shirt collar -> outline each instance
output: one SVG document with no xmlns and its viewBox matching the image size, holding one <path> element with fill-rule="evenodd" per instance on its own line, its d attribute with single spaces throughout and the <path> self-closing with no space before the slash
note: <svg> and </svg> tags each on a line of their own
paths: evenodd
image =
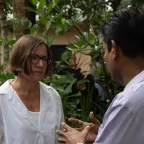
<svg viewBox="0 0 144 144">
<path fill-rule="evenodd" d="M 132 86 L 133 85 L 141 82 L 144 81 L 144 71 L 141 72 L 134 77 L 126 86 L 125 89 L 126 89 Z"/>
<path fill-rule="evenodd" d="M 13 80 L 11 79 L 12 80 L 7 80 L 5 83 L 0 86 L 0 94 L 8 94 L 10 89 L 10 82 Z"/>
</svg>

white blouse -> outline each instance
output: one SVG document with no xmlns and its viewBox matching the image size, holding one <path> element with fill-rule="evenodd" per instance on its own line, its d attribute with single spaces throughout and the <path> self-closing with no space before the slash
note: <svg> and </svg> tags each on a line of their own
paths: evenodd
<svg viewBox="0 0 144 144">
<path fill-rule="evenodd" d="M 40 112 L 35 112 L 29 111 L 29 115 L 30 119 L 32 119 L 33 126 L 34 125 L 37 127 L 39 127 L 40 121 Z"/>
<path fill-rule="evenodd" d="M 32 113 L 28 111 L 28 110 L 14 90 L 9 83 L 13 80 L 7 80 L 0 88 L 0 144 L 56 144 L 57 142 L 57 137 L 55 132 L 56 130 L 61 128 L 60 123 L 65 120 L 64 119 L 61 101 L 60 97 L 56 91 L 51 87 L 44 84 L 40 82 L 40 97 L 41 101 L 40 108 L 40 113 Z"/>
</svg>

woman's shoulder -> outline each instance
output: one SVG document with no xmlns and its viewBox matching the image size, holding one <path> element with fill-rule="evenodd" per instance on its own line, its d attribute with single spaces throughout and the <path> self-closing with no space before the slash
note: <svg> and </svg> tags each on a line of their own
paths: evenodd
<svg viewBox="0 0 144 144">
<path fill-rule="evenodd" d="M 56 91 L 53 87 L 45 84 L 46 83 L 40 82 L 40 88 L 47 90 L 51 90 Z"/>
<path fill-rule="evenodd" d="M 10 82 L 9 84 L 10 80 L 8 80 L 0 86 L 0 94 L 7 94 L 9 92 L 10 86 Z"/>
<path fill-rule="evenodd" d="M 40 81 L 40 86 L 41 90 L 42 90 L 49 95 L 52 94 L 52 96 L 55 96 L 60 98 L 60 97 L 57 91 L 51 86 L 49 86 L 41 82 Z"/>
</svg>

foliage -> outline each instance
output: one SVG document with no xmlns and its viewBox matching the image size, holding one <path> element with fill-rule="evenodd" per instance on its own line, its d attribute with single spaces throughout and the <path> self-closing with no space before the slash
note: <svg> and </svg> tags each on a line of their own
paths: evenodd
<svg viewBox="0 0 144 144">
<path fill-rule="evenodd" d="M 14 76 L 13 75 L 6 72 L 1 72 L 0 75 L 0 85 L 2 85 L 6 80 L 10 79 L 14 79 Z"/>
<path fill-rule="evenodd" d="M 144 5 L 144 1 L 142 0 L 122 0 L 120 6 L 120 8 L 123 8 L 129 6 L 135 6 L 133 7 L 139 6 L 137 7 L 142 6 Z"/>
<path fill-rule="evenodd" d="M 103 85 L 107 91 L 108 95 L 104 101 L 100 101 L 100 99 L 95 92 L 95 88 L 91 86 L 90 80 L 85 77 L 81 74 L 79 69 L 76 68 L 75 58 L 75 54 L 79 52 L 84 54 L 88 50 L 90 52 L 86 54 L 91 56 L 94 64 L 98 56 L 102 57 L 101 46 L 101 38 L 98 34 L 98 30 L 104 22 L 112 13 L 112 9 L 108 10 L 111 4 L 109 1 L 106 2 L 102 0 L 79 0 L 81 1 L 73 0 L 52 0 L 31 0 L 31 2 L 35 8 L 28 7 L 26 8 L 28 11 L 32 11 L 36 13 L 38 17 L 38 19 L 34 25 L 33 25 L 31 21 L 18 18 L 14 17 L 10 22 L 13 24 L 19 24 L 19 26 L 24 27 L 32 34 L 36 34 L 41 36 L 48 44 L 50 47 L 56 35 L 63 34 L 68 31 L 73 27 L 80 33 L 76 38 L 75 43 L 71 43 L 67 46 L 67 50 L 61 55 L 61 60 L 56 63 L 54 69 L 54 73 L 51 77 L 47 77 L 42 81 L 53 86 L 58 92 L 61 96 L 66 120 L 69 116 L 81 118 L 83 120 L 88 120 L 88 113 L 93 110 L 99 120 L 102 120 L 104 114 L 109 104 L 115 95 L 121 88 L 117 83 L 113 81 L 107 71 L 103 60 L 102 63 L 102 68 L 95 72 L 96 74 L 94 78 L 98 75 L 102 81 Z M 10 50 L 13 46 L 15 40 L 10 39 L 6 38 L 7 39 L 0 39 L 0 42 L 8 44 Z M 0 78 L 0 86 L 6 79 L 13 78 L 10 74 L 5 73 L 1 73 Z M 85 23 L 86 28 L 84 33 L 79 26 L 80 23 Z M 50 29 L 54 29 L 53 36 L 49 37 L 48 38 L 47 34 Z M 76 87 L 80 84 L 84 85 L 80 90 Z M 92 99 L 95 98 L 95 100 Z"/>
<path fill-rule="evenodd" d="M 73 84 L 77 81 L 75 77 L 73 76 L 75 75 L 66 74 L 68 75 L 63 75 L 53 74 L 52 77 L 49 77 L 45 78 L 43 82 L 45 82 L 47 84 L 51 84 L 57 91 L 60 95 L 62 100 L 64 112 L 65 114 L 65 119 L 67 119 L 67 118 L 72 116 L 73 117 L 79 117 L 78 110 L 75 104 L 71 101 L 74 97 L 78 97 L 81 96 L 81 93 L 77 92 L 79 93 L 72 94 L 72 88 Z"/>
</svg>

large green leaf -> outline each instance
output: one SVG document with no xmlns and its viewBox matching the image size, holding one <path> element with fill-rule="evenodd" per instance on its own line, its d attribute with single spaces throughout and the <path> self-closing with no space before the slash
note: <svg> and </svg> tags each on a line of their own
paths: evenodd
<svg viewBox="0 0 144 144">
<path fill-rule="evenodd" d="M 39 0 L 39 4 L 38 9 L 40 12 L 42 10 L 46 2 L 46 0 Z"/>
<path fill-rule="evenodd" d="M 37 5 L 35 4 L 39 1 L 37 0 L 31 0 L 32 4 L 35 5 Z"/>
</svg>

